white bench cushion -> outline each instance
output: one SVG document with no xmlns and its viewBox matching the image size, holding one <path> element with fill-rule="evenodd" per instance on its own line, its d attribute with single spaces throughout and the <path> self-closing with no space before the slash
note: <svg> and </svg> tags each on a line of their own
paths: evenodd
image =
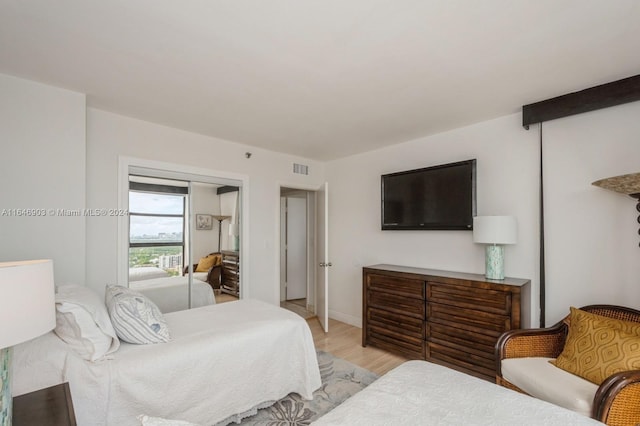
<svg viewBox="0 0 640 426">
<path fill-rule="evenodd" d="M 587 416 L 591 415 L 593 401 L 598 385 L 560 369 L 549 363 L 553 358 L 534 357 L 505 359 L 501 363 L 502 377 L 525 392 L 532 396 L 577 412 Z"/>
<path fill-rule="evenodd" d="M 193 272 L 193 278 L 205 282 L 207 282 L 207 278 L 208 272 Z"/>
</svg>

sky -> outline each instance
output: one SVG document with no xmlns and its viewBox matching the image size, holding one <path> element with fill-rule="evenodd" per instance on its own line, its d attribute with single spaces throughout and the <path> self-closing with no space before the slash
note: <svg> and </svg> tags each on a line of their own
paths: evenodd
<svg viewBox="0 0 640 426">
<path fill-rule="evenodd" d="M 183 214 L 184 202 L 184 196 L 180 195 L 159 194 L 129 191 L 129 213 L 152 213 L 175 214 Z M 161 233 L 178 233 L 183 231 L 183 222 L 182 218 L 167 217 L 159 218 L 155 217 L 130 215 L 130 236 L 155 235 Z"/>
</svg>

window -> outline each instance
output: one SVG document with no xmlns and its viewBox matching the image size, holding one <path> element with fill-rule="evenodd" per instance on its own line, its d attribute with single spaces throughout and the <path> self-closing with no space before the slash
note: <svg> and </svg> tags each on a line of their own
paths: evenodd
<svg viewBox="0 0 640 426">
<path fill-rule="evenodd" d="M 151 184 L 131 181 L 129 195 L 129 268 L 152 267 L 162 269 L 170 276 L 181 275 L 185 262 L 185 222 L 186 198 L 188 190 L 186 186 L 175 186 L 163 184 Z"/>
</svg>

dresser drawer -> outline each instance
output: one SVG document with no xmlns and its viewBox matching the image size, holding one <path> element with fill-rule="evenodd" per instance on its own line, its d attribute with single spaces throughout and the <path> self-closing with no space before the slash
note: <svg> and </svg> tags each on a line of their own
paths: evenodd
<svg viewBox="0 0 640 426">
<path fill-rule="evenodd" d="M 425 323 L 423 319 L 391 312 L 380 309 L 372 308 L 367 308 L 367 324 L 373 327 L 387 328 L 395 334 L 399 334 L 422 340 L 424 336 Z"/>
<path fill-rule="evenodd" d="M 427 300 L 444 304 L 446 305 L 486 312 L 505 315 L 511 312 L 511 293 L 497 290 L 482 289 L 470 287 L 439 283 L 430 281 L 427 285 Z"/>
<path fill-rule="evenodd" d="M 438 342 L 445 345 L 454 345 L 464 351 L 469 350 L 490 359 L 494 359 L 494 355 L 495 345 L 499 335 L 482 333 L 475 328 L 467 328 L 463 327 L 459 328 L 453 327 L 449 325 L 443 325 L 433 322 L 428 322 L 425 326 L 425 340 L 434 342 Z"/>
<path fill-rule="evenodd" d="M 425 282 L 422 280 L 374 274 L 368 274 L 366 282 L 366 288 L 367 290 L 391 293 L 402 296 L 424 300 L 425 298 Z"/>
<path fill-rule="evenodd" d="M 497 338 L 502 332 L 511 329 L 511 317 L 504 315 L 491 314 L 481 310 L 463 309 L 452 309 L 451 306 L 432 302 L 427 302 L 427 315 L 429 321 L 443 325 L 472 331 L 478 333 L 493 336 Z"/>
<path fill-rule="evenodd" d="M 424 300 L 415 298 L 411 298 L 381 291 L 368 291 L 367 294 L 368 306 L 407 316 L 409 316 L 423 320 L 425 317 L 425 312 L 426 308 Z"/>
<path fill-rule="evenodd" d="M 465 308 L 485 312 L 504 315 L 508 315 L 512 311 L 511 302 L 511 293 L 503 291 L 487 289 L 476 288 L 468 286 L 460 286 L 435 282 L 428 282 L 427 287 L 427 300 L 459 308 Z"/>
<path fill-rule="evenodd" d="M 366 343 L 386 350 L 406 356 L 413 359 L 424 359 L 426 342 L 422 339 L 409 336 L 405 334 L 396 333 L 384 327 L 380 327 L 373 325 L 367 325 L 367 339 Z"/>
<path fill-rule="evenodd" d="M 463 352 L 453 347 L 433 342 L 427 342 L 426 357 L 431 361 L 448 366 L 491 381 L 495 381 L 495 363 L 494 361 L 470 352 Z"/>
<path fill-rule="evenodd" d="M 432 318 L 425 324 L 425 340 L 427 341 L 426 356 L 436 360 L 440 360 L 451 365 L 461 367 L 466 371 L 493 381 L 495 365 L 495 345 L 502 331 L 493 330 L 485 324 L 457 322 L 441 322 L 441 318 Z"/>
</svg>

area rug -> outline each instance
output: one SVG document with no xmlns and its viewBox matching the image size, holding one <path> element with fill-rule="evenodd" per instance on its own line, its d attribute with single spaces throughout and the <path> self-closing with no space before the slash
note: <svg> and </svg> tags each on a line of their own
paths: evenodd
<svg viewBox="0 0 640 426">
<path fill-rule="evenodd" d="M 287 426 L 297 426 L 308 425 L 343 402 L 348 398 L 366 387 L 378 378 L 376 374 L 326 352 L 318 351 L 317 355 L 318 359 L 322 382 L 321 387 L 313 393 L 313 400 L 308 401 L 301 398 L 296 394 L 291 394 L 269 407 L 259 410 L 256 415 L 246 418 L 242 421 L 240 425 Z"/>
</svg>

